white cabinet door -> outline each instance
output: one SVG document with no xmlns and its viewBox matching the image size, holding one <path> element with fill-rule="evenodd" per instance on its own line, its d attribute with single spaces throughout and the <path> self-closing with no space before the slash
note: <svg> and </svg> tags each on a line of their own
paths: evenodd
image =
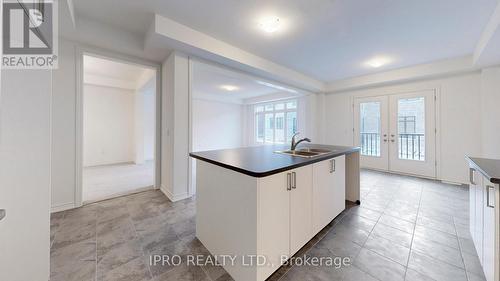
<svg viewBox="0 0 500 281">
<path fill-rule="evenodd" d="M 308 165 L 291 171 L 292 177 L 292 189 L 290 193 L 290 254 L 293 255 L 313 237 L 312 226 L 312 165 Z"/>
<path fill-rule="evenodd" d="M 495 254 L 498 254 L 498 244 L 496 244 L 496 227 L 499 221 L 495 219 L 496 208 L 498 208 L 498 189 L 490 182 L 486 179 L 484 179 L 484 193 L 483 216 L 484 227 L 483 232 L 483 268 L 487 281 L 495 281 L 495 268 L 498 264 L 498 255 L 496 258 Z"/>
<path fill-rule="evenodd" d="M 335 186 L 334 188 L 335 181 L 333 175 L 333 159 L 331 159 L 313 164 L 313 174 L 312 178 L 313 184 L 313 229 L 315 233 L 319 232 L 323 228 L 332 220 L 334 193 Z"/>
<path fill-rule="evenodd" d="M 258 205 L 257 254 L 266 256 L 268 260 L 273 266 L 269 267 L 260 267 L 257 275 L 267 277 L 273 272 L 281 266 L 281 256 L 290 256 L 290 192 L 287 185 L 287 172 L 274 175 L 259 179 L 258 188 Z"/>
<path fill-rule="evenodd" d="M 333 171 L 332 173 L 334 181 L 333 188 L 333 199 L 331 204 L 331 208 L 332 212 L 330 221 L 331 220 L 340 214 L 345 208 L 345 192 L 346 186 L 345 173 L 346 175 L 345 167 L 346 163 L 344 155 L 333 159 Z"/>
<path fill-rule="evenodd" d="M 472 238 L 475 243 L 475 235 L 476 209 L 476 190 L 477 186 L 475 182 L 477 178 L 477 172 L 476 172 L 475 168 L 470 167 L 469 170 L 469 230 Z"/>
<path fill-rule="evenodd" d="M 483 230 L 484 224 L 483 226 L 484 198 L 484 190 L 483 177 L 477 173 L 475 180 L 476 185 L 475 188 L 476 193 L 475 196 L 475 227 L 474 242 L 479 259 L 482 265 L 483 261 Z"/>
<path fill-rule="evenodd" d="M 323 228 L 345 209 L 345 156 L 340 156 L 335 158 L 316 163 L 313 166 L 313 229 L 316 234 L 318 232 Z"/>
</svg>

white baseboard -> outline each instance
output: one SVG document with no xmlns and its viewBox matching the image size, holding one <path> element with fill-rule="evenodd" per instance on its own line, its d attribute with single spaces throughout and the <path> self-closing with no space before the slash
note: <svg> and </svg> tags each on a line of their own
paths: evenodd
<svg viewBox="0 0 500 281">
<path fill-rule="evenodd" d="M 72 209 L 76 207 L 74 202 L 68 202 L 70 203 L 66 203 L 55 205 L 54 204 L 51 208 L 51 213 L 54 213 L 67 210 Z"/>
<path fill-rule="evenodd" d="M 160 189 L 170 201 L 174 202 L 189 198 L 190 197 L 188 193 L 188 192 L 183 193 L 174 195 L 168 189 L 162 185 L 161 184 Z"/>
</svg>

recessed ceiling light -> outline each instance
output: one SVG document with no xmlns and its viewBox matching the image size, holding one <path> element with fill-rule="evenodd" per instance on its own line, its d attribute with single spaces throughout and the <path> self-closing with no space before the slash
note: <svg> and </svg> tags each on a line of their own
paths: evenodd
<svg viewBox="0 0 500 281">
<path fill-rule="evenodd" d="M 382 67 L 383 66 L 393 61 L 392 60 L 392 59 L 388 57 L 384 56 L 377 56 L 365 62 L 365 65 L 369 67 L 376 68 Z"/>
<path fill-rule="evenodd" d="M 221 85 L 220 88 L 227 91 L 234 91 L 239 90 L 239 87 L 232 85 Z"/>
<path fill-rule="evenodd" d="M 259 20 L 258 24 L 260 28 L 264 31 L 268 33 L 273 33 L 277 31 L 280 27 L 281 25 L 280 18 L 279 18 L 275 16 L 267 16 L 269 17 L 264 17 Z"/>
</svg>

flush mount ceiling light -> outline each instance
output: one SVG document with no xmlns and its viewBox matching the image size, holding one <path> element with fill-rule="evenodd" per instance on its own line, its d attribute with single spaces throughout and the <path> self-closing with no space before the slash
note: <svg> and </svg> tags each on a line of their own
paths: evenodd
<svg viewBox="0 0 500 281">
<path fill-rule="evenodd" d="M 365 62 L 365 65 L 372 68 L 378 68 L 388 64 L 393 61 L 392 60 L 392 59 L 386 56 L 377 56 Z"/>
<path fill-rule="evenodd" d="M 268 16 L 260 19 L 258 23 L 259 28 L 266 32 L 267 33 L 273 33 L 279 30 L 281 25 L 280 18 L 279 18 L 275 16 Z"/>
<path fill-rule="evenodd" d="M 230 91 L 230 92 L 234 91 L 239 90 L 239 87 L 232 85 L 221 85 L 220 88 L 226 91 Z"/>
</svg>

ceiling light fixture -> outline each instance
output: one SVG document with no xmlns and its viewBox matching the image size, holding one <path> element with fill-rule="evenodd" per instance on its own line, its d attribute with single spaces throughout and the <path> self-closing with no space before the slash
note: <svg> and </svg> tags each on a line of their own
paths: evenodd
<svg viewBox="0 0 500 281">
<path fill-rule="evenodd" d="M 267 82 L 257 80 L 256 83 L 279 90 L 288 92 L 297 94 L 299 92 L 296 90 L 292 89 L 277 85 Z"/>
<path fill-rule="evenodd" d="M 365 65 L 369 67 L 376 68 L 382 67 L 383 66 L 393 61 L 392 60 L 392 59 L 388 57 L 384 56 L 377 56 L 365 62 Z"/>
<path fill-rule="evenodd" d="M 273 33 L 277 31 L 280 29 L 281 23 L 279 18 L 275 16 L 271 16 L 269 17 L 265 17 L 260 19 L 258 24 L 260 28 L 264 31 L 268 33 Z"/>
<path fill-rule="evenodd" d="M 221 85 L 220 88 L 224 90 L 232 92 L 233 91 L 239 90 L 239 87 L 232 85 Z"/>
</svg>

